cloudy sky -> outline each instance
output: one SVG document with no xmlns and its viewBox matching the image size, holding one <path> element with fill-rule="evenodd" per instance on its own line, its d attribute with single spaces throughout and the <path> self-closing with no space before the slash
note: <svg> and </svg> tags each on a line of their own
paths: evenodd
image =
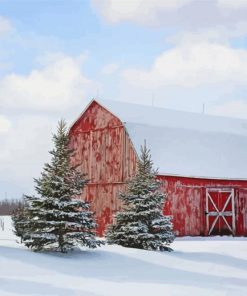
<svg viewBox="0 0 247 296">
<path fill-rule="evenodd" d="M 55 131 L 57 121 L 63 117 L 69 122 L 76 118 L 90 99 L 95 97 L 147 104 L 151 104 L 153 99 L 155 105 L 182 110 L 201 112 L 204 103 L 206 113 L 243 118 L 247 118 L 247 0 L 79 0 L 0 0 L 0 197 L 18 198 L 24 193 L 30 193 L 33 189 L 33 177 L 38 177 L 44 162 L 49 159 L 48 152 L 51 147 L 51 133 Z"/>
</svg>

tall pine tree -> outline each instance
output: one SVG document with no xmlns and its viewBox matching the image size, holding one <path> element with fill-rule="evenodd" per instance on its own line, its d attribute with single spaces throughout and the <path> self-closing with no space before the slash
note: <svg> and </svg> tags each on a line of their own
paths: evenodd
<svg viewBox="0 0 247 296">
<path fill-rule="evenodd" d="M 151 159 L 150 152 L 145 145 L 141 149 L 140 159 L 138 161 L 138 167 L 136 176 L 128 183 L 126 193 L 121 193 L 119 197 L 123 204 L 123 210 L 117 213 L 114 220 L 114 223 L 108 227 L 106 234 L 106 239 L 109 244 L 119 244 L 120 246 L 151 250 L 165 250 L 169 251 L 173 250 L 169 246 L 173 241 L 175 237 L 172 228 L 171 216 L 163 216 L 163 208 L 167 196 L 159 191 L 160 183 L 156 178 L 157 173 L 153 168 L 153 164 Z"/>
<path fill-rule="evenodd" d="M 95 233 L 96 223 L 90 208 L 90 204 L 86 201 L 79 199 L 83 189 L 88 181 L 84 175 L 80 174 L 76 168 L 71 166 L 70 160 L 73 152 L 69 147 L 69 138 L 65 121 L 59 121 L 57 133 L 53 136 L 54 148 L 50 153 L 52 155 L 50 164 L 45 164 L 40 178 L 35 180 L 38 196 L 25 196 L 25 221 L 21 222 L 25 229 L 22 238 L 25 245 L 37 251 L 42 250 L 53 250 L 62 252 L 66 252 L 77 246 L 86 246 L 90 248 L 95 248 L 103 243 L 95 238 Z"/>
</svg>

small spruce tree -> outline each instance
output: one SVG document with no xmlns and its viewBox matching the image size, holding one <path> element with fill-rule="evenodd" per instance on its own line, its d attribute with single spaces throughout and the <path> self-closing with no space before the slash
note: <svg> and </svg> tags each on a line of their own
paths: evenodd
<svg viewBox="0 0 247 296">
<path fill-rule="evenodd" d="M 119 197 L 123 204 L 123 209 L 115 215 L 114 223 L 107 227 L 106 237 L 108 244 L 119 244 L 120 246 L 151 250 L 165 250 L 169 251 L 173 250 L 169 246 L 173 241 L 175 237 L 172 228 L 171 216 L 163 216 L 163 208 L 167 196 L 159 191 L 160 183 L 156 178 L 157 172 L 153 168 L 153 164 L 151 158 L 150 153 L 145 144 L 141 149 L 141 154 L 138 162 L 137 175 L 128 183 L 126 192 L 119 195 Z"/>
<path fill-rule="evenodd" d="M 16 236 L 20 237 L 21 243 L 22 241 L 22 239 L 25 232 L 25 229 L 24 224 L 26 220 L 25 209 L 23 201 L 22 203 L 20 203 L 18 207 L 12 212 L 12 216 L 11 216 L 13 224 L 14 229 L 13 231 Z"/>
<path fill-rule="evenodd" d="M 91 248 L 95 248 L 101 245 L 102 241 L 96 239 L 95 232 L 96 224 L 93 213 L 90 209 L 90 205 L 87 201 L 79 199 L 84 187 L 88 181 L 76 168 L 71 165 L 71 157 L 73 153 L 69 146 L 69 138 L 66 124 L 62 119 L 58 125 L 58 132 L 53 136 L 54 148 L 50 153 L 52 157 L 50 163 L 46 163 L 39 179 L 35 179 L 37 196 L 25 196 L 25 216 L 26 220 L 21 222 L 25 229 L 22 238 L 25 245 L 30 248 L 36 251 L 45 250 L 51 250 L 63 252 L 67 252 L 77 246 L 85 246 Z"/>
</svg>

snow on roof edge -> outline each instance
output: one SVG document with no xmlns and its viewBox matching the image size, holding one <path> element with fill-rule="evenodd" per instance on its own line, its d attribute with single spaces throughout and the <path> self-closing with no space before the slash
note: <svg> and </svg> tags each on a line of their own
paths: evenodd
<svg viewBox="0 0 247 296">
<path fill-rule="evenodd" d="M 236 181 L 247 181 L 247 178 L 237 178 L 221 177 L 217 177 L 201 176 L 185 175 L 176 174 L 172 173 L 171 174 L 167 173 L 160 173 L 159 170 L 157 176 L 172 177 L 188 178 L 199 179 L 217 180 Z"/>
</svg>

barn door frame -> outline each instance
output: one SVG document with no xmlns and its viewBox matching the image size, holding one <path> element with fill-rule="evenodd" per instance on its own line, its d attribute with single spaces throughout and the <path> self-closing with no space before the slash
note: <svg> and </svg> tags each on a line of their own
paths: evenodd
<svg viewBox="0 0 247 296">
<path fill-rule="evenodd" d="M 232 187 L 231 189 L 227 188 L 206 188 L 206 212 L 205 210 L 206 218 L 206 227 L 207 235 L 211 235 L 212 231 L 213 231 L 216 224 L 220 217 L 223 219 L 230 232 L 235 236 L 236 230 L 235 207 L 234 199 L 235 197 L 234 190 Z M 210 192 L 220 192 L 229 193 L 229 195 L 224 205 L 222 210 L 219 209 L 215 203 L 211 195 L 210 196 Z M 232 223 L 231 227 L 228 222 L 225 218 L 225 216 L 231 216 L 232 218 Z M 210 216 L 214 216 L 215 218 L 212 224 L 210 226 L 209 219 Z M 209 202 L 214 207 L 214 211 L 209 211 Z M 229 203 L 231 203 L 231 211 L 225 211 Z"/>
</svg>

